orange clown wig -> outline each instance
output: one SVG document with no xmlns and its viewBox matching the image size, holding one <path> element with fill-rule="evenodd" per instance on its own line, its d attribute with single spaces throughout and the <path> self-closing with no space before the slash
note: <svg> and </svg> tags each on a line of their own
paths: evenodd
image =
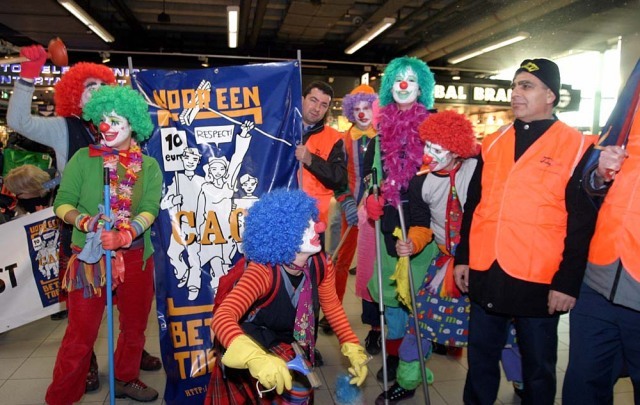
<svg viewBox="0 0 640 405">
<path fill-rule="evenodd" d="M 79 62 L 73 66 L 66 72 L 55 86 L 54 100 L 56 114 L 61 117 L 82 116 L 81 98 L 85 87 L 85 81 L 90 78 L 102 80 L 106 84 L 111 85 L 116 83 L 115 75 L 111 69 L 103 65 L 85 62 Z"/>
</svg>

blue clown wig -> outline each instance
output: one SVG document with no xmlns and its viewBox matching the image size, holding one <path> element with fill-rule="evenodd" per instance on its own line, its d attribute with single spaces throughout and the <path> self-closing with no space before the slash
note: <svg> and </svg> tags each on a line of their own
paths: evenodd
<svg viewBox="0 0 640 405">
<path fill-rule="evenodd" d="M 433 74 L 425 62 L 414 57 L 405 56 L 394 59 L 389 63 L 385 69 L 379 93 L 380 106 L 383 107 L 394 102 L 392 91 L 396 76 L 408 68 L 411 68 L 416 74 L 418 78 L 418 83 L 420 90 L 420 94 L 417 101 L 429 109 L 433 107 L 434 101 L 434 94 L 435 80 Z"/>
<path fill-rule="evenodd" d="M 133 138 L 140 142 L 149 138 L 154 128 L 148 110 L 148 105 L 141 94 L 129 87 L 113 86 L 103 86 L 93 92 L 89 101 L 85 105 L 83 109 L 83 119 L 92 121 L 96 126 L 100 125 L 104 115 L 113 112 L 127 119 L 134 134 Z"/>
<path fill-rule="evenodd" d="M 276 189 L 264 195 L 254 204 L 249 208 L 245 223 L 245 229 L 243 233 L 243 243 L 246 259 L 261 264 L 287 264 L 293 262 L 302 242 L 302 238 L 310 219 L 317 220 L 318 212 L 316 201 L 301 190 Z"/>
</svg>

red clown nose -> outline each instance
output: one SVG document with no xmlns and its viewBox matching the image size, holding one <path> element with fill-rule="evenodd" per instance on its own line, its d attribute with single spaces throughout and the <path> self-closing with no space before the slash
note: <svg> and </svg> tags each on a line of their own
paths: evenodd
<svg viewBox="0 0 640 405">
<path fill-rule="evenodd" d="M 399 85 L 399 87 L 403 90 L 407 89 L 408 85 L 409 84 L 405 81 L 401 81 Z"/>
<path fill-rule="evenodd" d="M 422 160 L 424 165 L 428 165 L 433 161 L 433 157 L 429 155 L 423 155 L 423 156 Z"/>
<path fill-rule="evenodd" d="M 365 119 L 365 114 L 362 112 L 361 111 L 358 115 L 358 117 L 361 121 L 364 117 Z"/>
<path fill-rule="evenodd" d="M 110 129 L 110 125 L 105 122 L 103 122 L 99 125 L 99 129 L 102 133 L 106 132 Z"/>
<path fill-rule="evenodd" d="M 326 225 L 324 222 L 320 221 L 318 222 L 316 222 L 314 226 L 314 229 L 316 233 L 321 233 L 325 231 L 326 229 Z"/>
</svg>

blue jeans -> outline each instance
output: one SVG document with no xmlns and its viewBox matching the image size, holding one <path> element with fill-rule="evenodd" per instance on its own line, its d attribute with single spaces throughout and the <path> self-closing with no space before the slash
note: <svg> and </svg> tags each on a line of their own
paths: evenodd
<svg viewBox="0 0 640 405">
<path fill-rule="evenodd" d="M 469 324 L 468 369 L 463 398 L 465 404 L 492 405 L 496 401 L 500 380 L 499 362 L 506 341 L 511 320 L 515 319 L 518 344 L 522 357 L 522 366 L 524 389 L 522 404 L 553 405 L 556 391 L 557 331 L 559 316 L 545 317 L 515 317 L 487 312 L 479 305 L 472 301 Z"/>
<path fill-rule="evenodd" d="M 634 402 L 640 405 L 640 312 L 614 304 L 584 283 L 581 289 L 580 297 L 570 315 L 570 340 L 569 363 L 563 386 L 563 402 L 573 404 L 613 404 L 613 389 L 625 361 L 634 387 Z"/>
</svg>

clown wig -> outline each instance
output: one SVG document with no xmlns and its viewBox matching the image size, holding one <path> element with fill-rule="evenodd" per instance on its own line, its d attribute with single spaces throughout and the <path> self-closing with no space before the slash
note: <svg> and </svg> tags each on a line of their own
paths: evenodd
<svg viewBox="0 0 640 405">
<path fill-rule="evenodd" d="M 414 57 L 405 56 L 394 59 L 389 63 L 385 69 L 380 89 L 380 106 L 383 107 L 394 102 L 392 91 L 395 80 L 397 75 L 404 72 L 407 68 L 411 68 L 416 74 L 418 78 L 418 83 L 420 90 L 420 94 L 417 101 L 430 110 L 434 103 L 434 94 L 435 80 L 433 74 L 425 62 Z"/>
<path fill-rule="evenodd" d="M 95 91 L 92 96 L 83 109 L 83 119 L 92 121 L 97 126 L 102 122 L 103 116 L 112 112 L 124 117 L 128 120 L 134 135 L 135 140 L 141 142 L 149 138 L 153 130 L 153 126 L 145 99 L 136 91 L 129 87 L 111 86 L 103 86 Z"/>
<path fill-rule="evenodd" d="M 63 117 L 78 116 L 82 115 L 81 99 L 85 88 L 85 81 L 90 78 L 102 80 L 106 84 L 111 85 L 116 83 L 115 75 L 111 69 L 106 66 L 87 62 L 79 62 L 69 69 L 55 86 L 54 100 L 55 104 L 55 111 L 57 115 Z"/>
<path fill-rule="evenodd" d="M 473 127 L 470 121 L 463 115 L 451 110 L 447 110 L 438 113 L 429 115 L 429 117 L 420 124 L 419 129 L 420 138 L 424 141 L 437 144 L 463 158 L 468 158 L 478 154 L 480 146 L 475 137 Z"/>
<path fill-rule="evenodd" d="M 361 85 L 356 87 L 352 92 L 344 97 L 342 105 L 343 112 L 345 117 L 352 123 L 356 121 L 353 111 L 354 107 L 359 103 L 363 101 L 368 103 L 373 106 L 374 101 L 378 98 L 374 91 L 374 89 L 367 85 Z"/>
<path fill-rule="evenodd" d="M 245 229 L 243 233 L 243 243 L 246 259 L 261 264 L 285 264 L 292 263 L 300 249 L 304 232 L 308 226 L 310 219 L 317 220 L 318 212 L 316 201 L 301 190 L 276 189 L 264 195 L 249 208 L 245 223 Z"/>
</svg>

